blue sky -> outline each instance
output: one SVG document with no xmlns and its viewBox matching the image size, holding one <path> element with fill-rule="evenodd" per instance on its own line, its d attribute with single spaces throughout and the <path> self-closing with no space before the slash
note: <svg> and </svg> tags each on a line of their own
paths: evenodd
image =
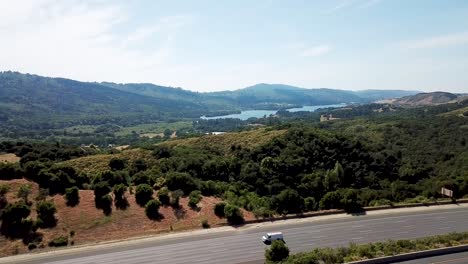
<svg viewBox="0 0 468 264">
<path fill-rule="evenodd" d="M 310 88 L 322 87 L 357 90 L 366 89 L 406 89 L 410 90 L 468 92 L 468 1 L 456 0 L 364 0 L 284 1 L 280 0 L 222 1 L 93 0 L 20 0 L 16 1 L 0 0 L 0 70 L 13 70 L 49 76 L 65 77 L 86 81 L 147 82 L 199 91 L 211 91 L 241 88 L 259 83 L 281 83 Z"/>
</svg>

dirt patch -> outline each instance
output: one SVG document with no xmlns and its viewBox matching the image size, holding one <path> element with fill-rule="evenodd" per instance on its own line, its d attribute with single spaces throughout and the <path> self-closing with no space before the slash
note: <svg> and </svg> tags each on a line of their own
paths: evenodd
<svg viewBox="0 0 468 264">
<path fill-rule="evenodd" d="M 118 210 L 113 206 L 111 215 L 107 216 L 100 210 L 95 208 L 93 190 L 80 190 L 80 204 L 75 207 L 67 207 L 63 196 L 57 195 L 46 198 L 54 201 L 58 211 L 56 215 L 59 224 L 54 228 L 37 230 L 44 235 L 43 246 L 47 245 L 48 241 L 59 235 L 69 235 L 71 230 L 75 232 L 74 237 L 69 239 L 76 245 L 104 241 L 115 240 L 161 233 L 201 228 L 201 222 L 206 219 L 212 227 L 219 226 L 225 224 L 225 219 L 218 218 L 214 213 L 214 205 L 221 200 L 214 197 L 203 197 L 202 201 L 198 204 L 199 208 L 193 209 L 188 206 L 188 199 L 183 197 L 180 201 L 181 207 L 177 209 L 170 207 L 161 207 L 159 211 L 162 216 L 160 220 L 155 221 L 148 219 L 143 208 L 136 204 L 133 194 L 125 193 L 130 206 L 125 210 Z M 11 189 L 7 197 L 10 202 L 16 200 L 15 194 L 22 184 L 31 184 L 33 191 L 29 198 L 33 202 L 31 218 L 35 219 L 35 198 L 39 192 L 37 184 L 22 180 L 13 180 L 11 181 L 0 181 L 0 184 L 9 184 Z M 28 252 L 27 246 L 19 240 L 8 240 L 0 235 L 0 257 Z M 251 220 L 255 219 L 252 213 L 244 211 L 245 220 Z"/>
<path fill-rule="evenodd" d="M 128 148 L 130 146 L 128 145 L 121 145 L 123 146 L 119 146 L 113 147 L 116 149 L 121 151 Z"/>
<path fill-rule="evenodd" d="M 19 162 L 21 158 L 12 153 L 9 153 L 5 154 L 0 154 L 0 162 L 9 163 L 14 163 Z"/>
</svg>

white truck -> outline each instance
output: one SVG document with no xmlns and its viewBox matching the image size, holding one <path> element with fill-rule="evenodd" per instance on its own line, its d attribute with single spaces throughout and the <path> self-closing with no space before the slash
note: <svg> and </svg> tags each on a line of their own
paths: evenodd
<svg viewBox="0 0 468 264">
<path fill-rule="evenodd" d="M 267 233 L 262 237 L 262 241 L 266 244 L 268 244 L 275 240 L 280 240 L 284 242 L 284 238 L 282 232 L 273 232 L 271 233 Z"/>
</svg>

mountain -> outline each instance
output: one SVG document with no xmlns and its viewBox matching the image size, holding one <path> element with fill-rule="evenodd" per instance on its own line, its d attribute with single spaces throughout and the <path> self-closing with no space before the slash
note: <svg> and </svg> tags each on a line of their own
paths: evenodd
<svg viewBox="0 0 468 264">
<path fill-rule="evenodd" d="M 164 120 L 173 120 L 187 118 L 197 118 L 205 114 L 214 115 L 249 109 L 275 109 L 303 105 L 319 105 L 356 102 L 361 103 L 370 102 L 377 98 L 393 97 L 413 93 L 406 91 L 383 91 L 373 90 L 357 92 L 323 88 L 317 89 L 308 89 L 278 84 L 260 84 L 234 91 L 230 91 L 203 93 L 194 92 L 178 88 L 168 87 L 145 83 L 118 84 L 107 82 L 98 83 L 94 82 L 83 82 L 61 78 L 52 78 L 14 72 L 0 72 L 0 121 L 8 126 L 33 129 L 60 128 L 73 125 L 93 125 L 107 123 L 123 125 L 149 123 Z"/>
<path fill-rule="evenodd" d="M 421 93 L 414 95 L 410 96 L 406 96 L 396 100 L 392 103 L 399 105 L 417 106 L 430 105 L 436 105 L 443 104 L 451 102 L 455 102 L 459 96 L 459 95 L 446 92 L 432 92 L 430 93 Z"/>
<path fill-rule="evenodd" d="M 312 89 L 308 89 L 292 86 L 280 84 L 269 84 L 261 83 L 253 86 L 238 90 L 208 93 L 207 96 L 218 97 L 225 97 L 234 100 L 238 105 L 246 107 L 261 107 L 262 105 L 273 104 L 313 105 L 321 105 L 341 103 L 366 103 L 381 99 L 398 97 L 417 94 L 417 91 L 389 90 L 374 90 L 352 91 L 324 88 Z"/>
<path fill-rule="evenodd" d="M 137 121 L 166 119 L 173 117 L 197 117 L 208 111 L 207 107 L 199 104 L 195 101 L 184 101 L 168 98 L 161 98 L 141 95 L 112 88 L 108 86 L 96 83 L 89 83 L 60 78 L 52 78 L 12 72 L 2 72 L 0 76 L 0 120 L 9 121 L 21 126 L 27 126 L 33 123 L 41 123 L 47 127 L 54 126 L 59 123 L 67 123 L 92 124 L 114 120 L 115 122 L 124 119 Z"/>
</svg>

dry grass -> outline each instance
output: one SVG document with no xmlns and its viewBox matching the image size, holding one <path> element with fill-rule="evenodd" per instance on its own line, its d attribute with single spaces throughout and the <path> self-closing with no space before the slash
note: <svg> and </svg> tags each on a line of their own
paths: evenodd
<svg viewBox="0 0 468 264">
<path fill-rule="evenodd" d="M 121 158 L 126 160 L 130 163 L 138 159 L 142 159 L 150 163 L 152 159 L 151 151 L 139 149 L 132 149 L 128 150 L 125 150 L 120 153 L 116 154 L 112 154 L 98 155 L 88 156 L 70 160 L 58 163 L 62 165 L 67 165 L 71 166 L 77 170 L 77 171 L 89 174 L 90 173 L 96 173 L 104 171 L 109 170 L 109 163 L 112 158 Z"/>
<path fill-rule="evenodd" d="M 126 195 L 130 206 L 125 210 L 119 210 L 114 207 L 110 216 L 105 216 L 102 211 L 95 208 L 93 191 L 87 190 L 80 190 L 80 204 L 75 207 L 67 207 L 64 198 L 59 195 L 47 198 L 54 200 L 58 211 L 56 215 L 58 222 L 57 227 L 50 229 L 41 229 L 37 230 L 44 235 L 44 245 L 53 238 L 59 235 L 68 235 L 71 231 L 75 231 L 75 235 L 72 239 L 75 245 L 89 243 L 104 241 L 124 239 L 132 237 L 144 236 L 173 231 L 177 231 L 201 228 L 201 222 L 206 219 L 211 226 L 216 226 L 225 223 L 225 220 L 219 218 L 214 214 L 213 209 L 215 204 L 220 201 L 218 198 L 210 197 L 204 197 L 199 204 L 199 209 L 195 210 L 191 209 L 188 205 L 188 199 L 183 197 L 180 201 L 181 205 L 180 209 L 176 210 L 170 207 L 161 207 L 159 211 L 163 217 L 160 221 L 155 221 L 148 219 L 143 208 L 136 204 L 134 196 L 127 192 Z M 17 253 L 24 253 L 28 252 L 27 245 L 25 245 L 19 240 L 8 240 L 0 235 L 0 257 L 10 255 Z M 15 194 L 21 184 L 31 184 L 33 187 L 33 192 L 30 198 L 32 202 L 37 195 L 38 189 L 37 184 L 28 182 L 25 180 L 13 180 L 11 181 L 0 181 L 0 184 L 7 184 L 11 186 L 11 190 L 7 197 L 10 202 L 16 199 Z M 252 213 L 244 211 L 245 220 L 251 220 L 255 218 Z M 31 216 L 35 218 L 34 212 Z"/>
<path fill-rule="evenodd" d="M 0 154 L 0 162 L 9 163 L 14 163 L 19 162 L 21 158 L 12 153 L 9 153 L 5 154 Z"/>
<path fill-rule="evenodd" d="M 250 148 L 264 144 L 279 136 L 285 134 L 288 130 L 270 130 L 262 128 L 254 130 L 241 132 L 239 133 L 226 133 L 218 135 L 205 135 L 201 137 L 177 140 L 168 141 L 168 142 L 161 143 L 162 145 L 173 146 L 182 146 L 203 147 L 215 148 L 227 153 L 232 145 L 239 145 L 245 148 Z"/>
</svg>

